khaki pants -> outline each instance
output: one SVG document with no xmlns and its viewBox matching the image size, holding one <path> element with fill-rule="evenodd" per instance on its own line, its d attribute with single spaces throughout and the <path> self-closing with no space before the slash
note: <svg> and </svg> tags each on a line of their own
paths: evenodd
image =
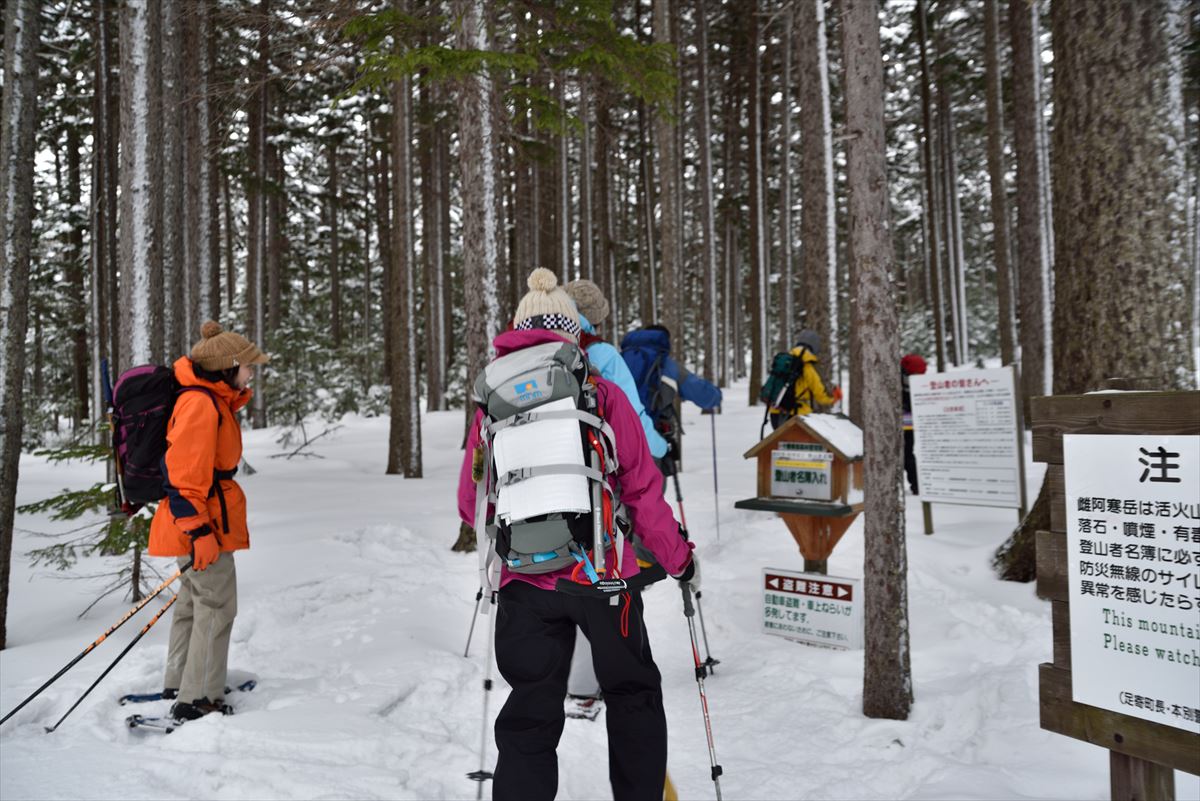
<svg viewBox="0 0 1200 801">
<path fill-rule="evenodd" d="M 205 698 L 214 701 L 223 698 L 226 684 L 228 650 L 233 623 L 237 610 L 236 569 L 232 552 L 223 552 L 217 561 L 202 572 L 187 569 L 180 578 L 181 587 L 174 609 L 164 684 L 165 688 L 178 688 L 178 700 L 190 703 Z M 181 568 L 189 562 L 188 557 L 181 557 L 178 562 Z"/>
</svg>

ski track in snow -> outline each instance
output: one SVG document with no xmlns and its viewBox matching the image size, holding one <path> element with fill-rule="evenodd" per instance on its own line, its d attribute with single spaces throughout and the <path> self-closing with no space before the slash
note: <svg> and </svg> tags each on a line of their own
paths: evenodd
<svg viewBox="0 0 1200 801">
<path fill-rule="evenodd" d="M 247 458 L 260 472 L 240 479 L 249 497 L 253 550 L 238 553 L 240 603 L 230 654 L 231 682 L 250 673 L 260 680 L 254 692 L 232 694 L 236 716 L 195 721 L 168 736 L 125 729 L 128 713 L 164 714 L 170 702 L 120 707 L 120 694 L 159 689 L 169 623 L 165 618 L 54 734 L 45 733 L 152 613 L 145 611 L 0 729 L 0 798 L 412 799 L 474 797 L 475 787 L 464 775 L 477 767 L 487 617 L 477 621 L 469 660 L 462 656 L 476 591 L 477 557 L 449 552 L 457 532 L 454 492 L 461 451 L 461 411 L 425 415 L 425 480 L 383 475 L 388 420 L 356 418 L 314 446 L 326 459 L 272 459 L 277 431 L 246 432 Z M 718 672 L 706 682 L 724 796 L 730 799 L 867 798 L 1108 798 L 1108 760 L 1104 750 L 1039 730 L 1036 665 L 1051 658 L 1050 610 L 1030 586 L 998 582 L 987 563 L 1016 520 L 1012 510 L 935 505 L 936 536 L 921 535 L 920 506 L 910 497 L 908 516 L 912 661 L 916 700 L 909 722 L 875 721 L 861 716 L 862 653 L 814 649 L 760 633 L 760 571 L 764 566 L 799 569 L 802 561 L 783 524 L 770 515 L 733 510 L 733 501 L 753 495 L 754 467 L 740 458 L 758 431 L 761 409 L 730 410 L 718 418 L 722 542 L 715 542 L 709 421 L 685 405 L 685 505 L 704 568 L 704 614 Z M 7 712 L 121 614 L 127 602 L 112 596 L 76 621 L 100 584 L 97 580 L 63 582 L 27 561 L 35 532 L 68 528 L 44 519 L 18 516 L 9 617 L 10 648 L 0 653 L 0 709 Z M 648 629 L 662 675 L 670 735 L 669 772 L 682 798 L 713 798 L 706 741 L 678 590 L 668 581 L 646 592 Z M 604 713 L 595 723 L 568 719 L 560 747 L 560 799 L 609 798 Z M 94 468 L 54 465 L 26 455 L 18 497 L 22 504 L 92 479 Z M 833 575 L 862 576 L 862 523 L 856 522 L 830 560 Z M 489 707 L 488 768 L 495 766 L 490 728 L 508 690 L 498 679 Z M 1200 798 L 1200 781 L 1177 772 L 1177 798 Z M 75 572 L 93 573 L 116 562 L 94 558 Z M 1041 465 L 1030 468 L 1030 492 L 1037 492 Z M 151 560 L 165 574 L 170 560 Z"/>
</svg>

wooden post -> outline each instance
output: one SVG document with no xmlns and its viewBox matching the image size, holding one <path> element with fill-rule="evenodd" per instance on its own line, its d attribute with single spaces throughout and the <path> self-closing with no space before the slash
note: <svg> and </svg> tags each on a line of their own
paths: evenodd
<svg viewBox="0 0 1200 801">
<path fill-rule="evenodd" d="M 931 535 L 934 533 L 934 529 L 932 511 L 932 504 L 928 502 L 922 502 L 922 508 L 924 524 L 924 533 L 927 535 Z"/>
<path fill-rule="evenodd" d="M 1146 760 L 1119 753 L 1115 751 L 1110 751 L 1110 792 L 1113 801 L 1174 801 L 1175 795 L 1174 770 Z"/>
</svg>

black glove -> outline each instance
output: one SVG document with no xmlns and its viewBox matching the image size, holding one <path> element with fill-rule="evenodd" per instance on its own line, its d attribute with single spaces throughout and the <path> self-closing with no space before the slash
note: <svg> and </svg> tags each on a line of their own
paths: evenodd
<svg viewBox="0 0 1200 801">
<path fill-rule="evenodd" d="M 673 576 L 682 584 L 686 584 L 690 585 L 693 592 L 699 592 L 700 588 L 700 570 L 697 558 L 694 551 L 688 564 L 678 576 Z"/>
</svg>

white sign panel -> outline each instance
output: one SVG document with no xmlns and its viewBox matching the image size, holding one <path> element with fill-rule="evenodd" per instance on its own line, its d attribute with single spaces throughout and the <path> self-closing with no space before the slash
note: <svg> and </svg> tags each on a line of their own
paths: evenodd
<svg viewBox="0 0 1200 801">
<path fill-rule="evenodd" d="M 763 569 L 764 614 L 763 632 L 806 643 L 846 650 L 857 650 L 863 647 L 861 580 L 768 568 Z"/>
<path fill-rule="evenodd" d="M 772 451 L 771 475 L 771 495 L 777 497 L 787 497 L 829 501 L 832 497 L 832 468 L 834 455 L 820 445 L 807 443 L 782 443 L 781 449 Z"/>
<path fill-rule="evenodd" d="M 1011 367 L 917 375 L 910 377 L 915 452 L 921 501 L 1017 508 L 1022 506 L 1021 479 L 1022 474 L 1014 373 Z"/>
<path fill-rule="evenodd" d="M 1200 436 L 1097 435 L 1063 435 L 1066 492 L 1069 594 L 1073 697 L 1075 701 L 1200 734 Z"/>
</svg>

